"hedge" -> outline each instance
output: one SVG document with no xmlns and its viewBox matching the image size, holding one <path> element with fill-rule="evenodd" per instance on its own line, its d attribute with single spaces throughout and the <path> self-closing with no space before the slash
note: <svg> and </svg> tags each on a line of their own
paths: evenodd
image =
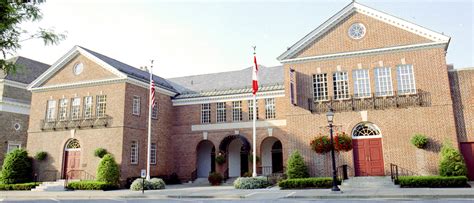
<svg viewBox="0 0 474 203">
<path fill-rule="evenodd" d="M 234 187 L 237 189 L 254 189 L 265 188 L 269 186 L 270 186 L 270 184 L 267 179 L 266 177 L 260 176 L 258 177 L 240 177 L 236 179 L 233 183 Z"/>
<path fill-rule="evenodd" d="M 445 176 L 403 176 L 398 178 L 398 182 L 400 185 L 400 187 L 409 187 L 413 188 L 426 187 L 436 188 L 451 187 L 466 187 L 468 186 L 467 182 L 468 180 L 466 176 L 451 176 L 447 177 Z"/>
<path fill-rule="evenodd" d="M 35 183 L 28 183 L 10 184 L 0 184 L 0 190 L 30 190 L 34 188 L 40 184 L 39 182 Z"/>
<path fill-rule="evenodd" d="M 108 190 L 117 189 L 117 185 L 108 183 L 101 181 L 79 181 L 77 182 L 72 182 L 68 183 L 67 187 L 68 189 L 79 190 Z"/>
<path fill-rule="evenodd" d="M 290 179 L 284 180 L 278 183 L 278 186 L 282 189 L 295 189 L 316 188 L 331 188 L 332 186 L 333 179 L 329 177 L 313 177 L 311 178 L 304 178 Z M 340 184 L 340 182 L 338 179 L 338 184 Z"/>
</svg>

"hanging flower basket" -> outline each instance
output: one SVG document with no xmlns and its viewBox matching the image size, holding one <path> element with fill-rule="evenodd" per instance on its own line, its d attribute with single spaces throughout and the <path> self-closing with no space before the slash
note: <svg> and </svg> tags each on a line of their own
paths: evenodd
<svg viewBox="0 0 474 203">
<path fill-rule="evenodd" d="M 339 134 L 337 134 L 334 138 L 334 144 L 335 150 L 339 151 L 343 151 L 346 152 L 352 150 L 353 148 L 352 142 L 352 138 L 343 132 Z"/>
<path fill-rule="evenodd" d="M 222 154 L 220 154 L 215 157 L 215 162 L 219 165 L 221 165 L 225 163 L 226 161 L 225 156 Z"/>
<path fill-rule="evenodd" d="M 310 143 L 312 149 L 317 153 L 321 154 L 329 152 L 331 149 L 330 140 L 328 136 L 325 136 L 321 135 L 319 136 L 314 138 Z"/>
</svg>

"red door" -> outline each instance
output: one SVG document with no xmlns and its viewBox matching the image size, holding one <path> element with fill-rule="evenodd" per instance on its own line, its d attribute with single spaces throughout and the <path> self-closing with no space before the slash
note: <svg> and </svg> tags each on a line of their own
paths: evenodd
<svg viewBox="0 0 474 203">
<path fill-rule="evenodd" d="M 353 139 L 354 152 L 354 156 L 355 176 L 381 176 L 385 175 L 384 171 L 384 167 L 381 138 L 374 138 L 370 139 Z"/>
<path fill-rule="evenodd" d="M 468 169 L 468 177 L 470 180 L 474 180 L 474 143 L 472 142 L 463 142 L 465 143 L 460 143 L 461 151 Z"/>
<path fill-rule="evenodd" d="M 65 151 L 65 156 L 64 177 L 68 176 L 66 177 L 69 179 L 80 179 L 79 174 L 80 176 L 80 157 L 81 151 L 77 150 L 79 151 Z"/>
</svg>

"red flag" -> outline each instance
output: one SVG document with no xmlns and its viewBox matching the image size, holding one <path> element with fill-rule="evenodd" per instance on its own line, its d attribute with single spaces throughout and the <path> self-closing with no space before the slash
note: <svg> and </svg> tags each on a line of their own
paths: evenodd
<svg viewBox="0 0 474 203">
<path fill-rule="evenodd" d="M 258 89 L 258 66 L 256 56 L 254 52 L 254 67 L 252 73 L 253 71 L 252 76 L 252 81 L 253 79 L 252 83 L 253 93 L 255 95 L 257 93 Z"/>
<path fill-rule="evenodd" d="M 153 79 L 151 82 L 150 90 L 151 89 L 150 93 L 151 95 L 151 100 L 152 110 L 155 106 L 155 85 Z"/>
</svg>

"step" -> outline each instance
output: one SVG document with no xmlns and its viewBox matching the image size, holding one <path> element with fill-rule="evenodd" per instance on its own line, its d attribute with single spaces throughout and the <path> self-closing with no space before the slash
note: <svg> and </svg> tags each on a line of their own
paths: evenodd
<svg viewBox="0 0 474 203">
<path fill-rule="evenodd" d="M 44 182 L 39 185 L 31 190 L 32 191 L 65 191 L 65 186 L 64 188 L 65 180 L 59 180 L 55 182 Z"/>
<path fill-rule="evenodd" d="M 396 185 L 391 181 L 390 177 L 385 177 L 381 176 L 383 177 L 352 177 L 347 180 L 344 180 L 341 185 L 341 187 L 346 188 L 396 188 L 400 187 Z"/>
</svg>

